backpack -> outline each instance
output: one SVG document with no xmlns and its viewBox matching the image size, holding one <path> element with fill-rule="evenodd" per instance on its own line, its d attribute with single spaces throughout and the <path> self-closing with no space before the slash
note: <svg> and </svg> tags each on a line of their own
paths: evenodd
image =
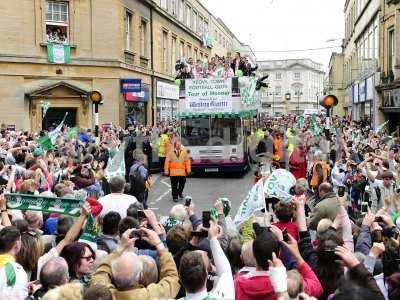
<svg viewBox="0 0 400 300">
<path fill-rule="evenodd" d="M 139 193 L 144 193 L 146 190 L 146 178 L 143 177 L 140 172 L 140 168 L 144 166 L 139 164 L 133 166 L 129 175 L 131 187 L 131 193 L 132 195 L 136 195 Z"/>
</svg>

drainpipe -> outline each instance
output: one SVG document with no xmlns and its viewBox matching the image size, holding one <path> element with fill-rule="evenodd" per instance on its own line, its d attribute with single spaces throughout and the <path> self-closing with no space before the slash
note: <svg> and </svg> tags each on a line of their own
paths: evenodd
<svg viewBox="0 0 400 300">
<path fill-rule="evenodd" d="M 151 124 L 154 125 L 155 123 L 155 110 L 154 108 L 156 104 L 155 93 L 155 91 L 154 93 L 156 87 L 155 83 L 154 70 L 154 52 L 153 31 L 153 8 L 151 4 L 150 7 L 150 48 L 151 69 L 151 112 L 152 120 Z M 146 116 L 147 118 L 147 113 Z"/>
</svg>

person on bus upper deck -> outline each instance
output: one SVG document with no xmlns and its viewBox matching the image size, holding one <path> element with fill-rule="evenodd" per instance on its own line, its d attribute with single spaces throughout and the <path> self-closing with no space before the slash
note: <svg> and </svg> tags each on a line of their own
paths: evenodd
<svg viewBox="0 0 400 300">
<path fill-rule="evenodd" d="M 233 60 L 231 64 L 231 68 L 233 69 L 234 73 L 238 70 L 242 70 L 244 72 L 246 67 L 244 62 L 241 58 L 240 52 L 236 52 L 235 54 L 235 58 Z"/>
</svg>

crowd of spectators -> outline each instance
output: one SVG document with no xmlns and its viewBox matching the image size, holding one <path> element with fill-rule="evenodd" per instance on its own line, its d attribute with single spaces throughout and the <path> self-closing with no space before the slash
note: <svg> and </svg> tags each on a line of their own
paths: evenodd
<svg viewBox="0 0 400 300">
<path fill-rule="evenodd" d="M 105 175 L 106 167 L 124 142 L 131 143 L 129 155 L 133 156 L 132 166 L 139 162 L 144 169 L 150 168 L 137 138 L 153 132 L 162 135 L 162 130 L 143 126 L 134 126 L 125 130 L 114 128 L 102 134 L 98 144 L 91 131 L 81 130 L 75 137 L 63 129 L 54 142 L 54 148 L 44 151 L 37 142 L 38 134 L 1 129 L 0 146 L 0 183 L 2 187 L 0 198 L 1 223 L 0 236 L 0 299 L 189 299 L 231 299 L 250 300 L 271 299 L 400 300 L 399 206 L 400 192 L 397 188 L 399 157 L 397 149 L 397 139 L 345 119 L 334 119 L 335 133 L 315 134 L 315 128 L 326 122 L 322 116 L 299 123 L 293 115 L 278 119 L 265 120 L 258 152 L 266 154 L 267 173 L 277 168 L 288 170 L 298 179 L 291 189 L 292 199 L 266 199 L 274 205 L 264 213 L 256 213 L 236 227 L 221 200 L 209 201 L 216 213 L 210 218 L 200 218 L 195 206 L 204 195 L 194 195 L 189 205 L 175 204 L 163 219 L 150 209 L 146 209 L 144 200 L 132 193 L 131 176 L 115 175 L 108 179 Z M 41 196 L 82 199 L 83 204 L 78 218 L 39 210 L 17 210 L 7 206 L 7 193 L 17 193 Z M 93 242 L 87 239 L 87 227 L 94 222 L 97 237 Z M 360 188 L 364 179 L 372 189 Z M 167 127 L 165 133 L 173 135 L 173 127 Z M 370 199 L 360 197 L 367 192 L 372 192 Z"/>
</svg>

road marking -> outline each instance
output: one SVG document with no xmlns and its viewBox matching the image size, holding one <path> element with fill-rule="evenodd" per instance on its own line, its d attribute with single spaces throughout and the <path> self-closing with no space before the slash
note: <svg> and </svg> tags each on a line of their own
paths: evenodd
<svg viewBox="0 0 400 300">
<path fill-rule="evenodd" d="M 171 189 L 169 189 L 160 196 L 156 199 L 153 201 L 149 203 L 152 205 L 153 205 L 159 202 L 166 196 L 171 192 Z"/>
<path fill-rule="evenodd" d="M 171 185 L 168 183 L 164 181 L 169 179 L 167 178 L 164 179 L 160 181 L 169 188 L 171 188 Z"/>
</svg>

